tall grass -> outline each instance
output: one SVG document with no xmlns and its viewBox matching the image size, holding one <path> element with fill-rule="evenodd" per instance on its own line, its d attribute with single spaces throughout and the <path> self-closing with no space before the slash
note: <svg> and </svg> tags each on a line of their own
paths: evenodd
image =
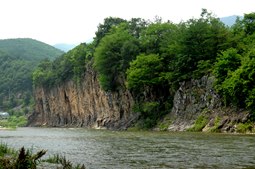
<svg viewBox="0 0 255 169">
<path fill-rule="evenodd" d="M 36 169 L 38 165 L 40 165 L 41 162 L 45 162 L 57 164 L 61 164 L 63 169 L 85 169 L 85 165 L 77 165 L 75 166 L 68 160 L 63 156 L 59 155 L 55 155 L 45 160 L 41 160 L 41 158 L 45 155 L 47 151 L 46 150 L 42 150 L 34 154 L 33 154 L 31 149 L 27 149 L 27 150 L 23 147 L 18 151 L 14 150 L 13 148 L 9 148 L 7 144 L 5 143 L 0 143 L 0 169 Z"/>
<path fill-rule="evenodd" d="M 79 165 L 73 166 L 73 165 L 70 161 L 65 158 L 67 157 L 58 154 L 54 154 L 54 155 L 49 157 L 48 159 L 42 161 L 44 161 L 49 163 L 60 164 L 64 167 L 62 168 L 69 169 L 85 169 L 84 163 L 83 165 L 77 164 Z"/>
</svg>

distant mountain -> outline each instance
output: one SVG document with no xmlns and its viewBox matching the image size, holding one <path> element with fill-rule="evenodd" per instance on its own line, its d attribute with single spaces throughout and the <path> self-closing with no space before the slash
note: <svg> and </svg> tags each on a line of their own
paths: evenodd
<svg viewBox="0 0 255 169">
<path fill-rule="evenodd" d="M 236 21 L 237 17 L 240 17 L 242 20 L 243 17 L 242 16 L 232 15 L 233 16 L 229 16 L 220 18 L 221 21 L 226 25 L 230 27 L 233 25 L 234 25 L 234 24 Z"/>
<path fill-rule="evenodd" d="M 52 60 L 64 53 L 62 51 L 42 42 L 35 40 L 26 38 L 24 39 L 12 39 L 0 40 L 0 70 L 1 74 L 0 79 L 0 107 L 9 108 L 15 107 L 18 101 L 23 99 L 31 97 L 32 89 L 32 73 L 35 68 L 41 60 L 48 58 L 48 59 Z M 12 103 L 10 102 L 12 99 Z"/>
<path fill-rule="evenodd" d="M 10 56 L 15 57 L 19 57 L 25 59 L 29 59 L 27 60 L 33 59 L 40 60 L 46 58 L 53 59 L 63 54 L 63 52 L 58 49 L 54 48 L 54 47 L 47 44 L 33 39 L 27 38 L 20 38 L 18 39 L 10 39 L 0 40 L 0 51 L 4 52 Z"/>
<path fill-rule="evenodd" d="M 65 52 L 66 52 L 72 49 L 76 46 L 78 45 L 72 44 L 58 43 L 60 44 L 55 44 L 54 47 L 59 49 Z"/>
</svg>

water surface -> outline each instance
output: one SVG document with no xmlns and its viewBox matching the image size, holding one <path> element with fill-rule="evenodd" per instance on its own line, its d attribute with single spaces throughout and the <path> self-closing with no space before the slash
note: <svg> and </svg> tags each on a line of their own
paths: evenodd
<svg viewBox="0 0 255 169">
<path fill-rule="evenodd" d="M 18 149 L 23 146 L 27 148 L 33 147 L 34 151 L 44 149 L 48 150 L 47 155 L 59 154 L 64 155 L 71 161 L 75 163 L 85 164 L 86 168 L 92 169 L 109 168 L 131 169 L 142 168 L 199 168 L 203 169 L 212 168 L 232 169 L 245 168 L 255 168 L 255 136 L 253 135 L 214 134 L 198 133 L 174 132 L 140 132 L 95 130 L 81 129 L 53 128 L 18 128 L 17 130 L 11 131 L 0 131 L 0 141 Z"/>
</svg>

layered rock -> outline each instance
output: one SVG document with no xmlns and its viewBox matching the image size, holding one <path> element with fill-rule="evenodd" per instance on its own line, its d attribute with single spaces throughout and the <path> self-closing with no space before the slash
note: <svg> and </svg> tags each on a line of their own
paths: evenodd
<svg viewBox="0 0 255 169">
<path fill-rule="evenodd" d="M 129 127 L 134 120 L 138 117 L 138 113 L 132 113 L 133 99 L 131 93 L 127 90 L 120 90 L 117 92 L 106 92 L 101 89 L 96 74 L 91 67 L 87 67 L 87 70 L 82 81 L 78 84 L 71 80 L 50 89 L 39 87 L 35 88 L 35 111 L 30 118 L 30 125 L 35 126 L 40 126 L 44 125 L 49 126 L 68 126 L 101 128 L 122 129 Z"/>
<path fill-rule="evenodd" d="M 106 92 L 102 90 L 97 79 L 97 75 L 89 65 L 85 74 L 80 83 L 78 84 L 71 80 L 49 89 L 40 87 L 35 88 L 35 111 L 29 119 L 30 126 L 45 126 L 82 127 L 117 129 L 125 129 L 132 125 L 133 122 L 136 122 L 139 117 L 139 113 L 132 112 L 132 107 L 134 104 L 134 99 L 130 92 L 126 89 L 119 89 L 118 92 Z M 193 80 L 181 83 L 179 88 L 174 95 L 173 103 L 173 107 L 169 114 L 163 119 L 166 119 L 159 125 L 167 126 L 167 130 L 174 131 L 184 131 L 193 127 L 197 119 L 203 117 L 207 123 L 202 126 L 201 131 L 207 131 L 236 132 L 238 129 L 238 124 L 245 123 L 249 121 L 251 115 L 249 112 L 237 109 L 233 107 L 224 107 L 219 95 L 215 91 L 213 87 L 214 79 L 213 77 L 204 76 L 204 77 L 198 80 Z"/>
<path fill-rule="evenodd" d="M 220 97 L 213 88 L 214 78 L 212 77 L 205 76 L 198 80 L 192 80 L 187 82 L 183 82 L 180 84 L 180 88 L 176 91 L 173 102 L 173 107 L 171 111 L 167 116 L 171 124 L 168 126 L 168 130 L 173 131 L 183 131 L 191 129 L 195 126 L 195 122 L 196 122 L 198 118 L 203 118 L 205 124 L 201 124 L 201 131 L 206 131 L 229 132 L 238 132 L 238 125 L 242 123 L 247 123 L 251 117 L 250 116 L 249 112 L 233 107 L 228 107 L 224 106 Z"/>
<path fill-rule="evenodd" d="M 169 126 L 169 130 L 185 130 L 193 125 L 198 116 L 206 109 L 210 109 L 212 110 L 218 107 L 220 107 L 221 103 L 219 97 L 213 89 L 213 78 L 209 78 L 205 76 L 202 79 L 198 80 L 192 80 L 187 82 L 183 82 L 181 83 L 179 88 L 176 92 L 174 97 L 173 106 L 171 113 L 168 115 L 173 119 L 174 119 L 172 124 Z"/>
</svg>

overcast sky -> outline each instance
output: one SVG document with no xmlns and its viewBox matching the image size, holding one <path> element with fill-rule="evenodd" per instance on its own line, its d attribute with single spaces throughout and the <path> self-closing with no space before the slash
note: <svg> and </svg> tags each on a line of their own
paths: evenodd
<svg viewBox="0 0 255 169">
<path fill-rule="evenodd" d="M 103 22 L 104 18 L 111 16 L 116 17 L 120 17 L 125 19 L 129 19 L 133 17 L 138 17 L 152 20 L 155 16 L 159 16 L 163 18 L 163 20 L 170 20 L 176 23 L 194 17 L 199 17 L 202 8 L 205 8 L 214 13 L 217 17 L 221 17 L 233 15 L 242 15 L 245 13 L 255 12 L 255 0 L 0 0 L 0 39 L 17 38 L 32 38 L 53 45 L 57 43 L 61 43 L 78 44 L 92 39 L 99 23 Z"/>
</svg>

